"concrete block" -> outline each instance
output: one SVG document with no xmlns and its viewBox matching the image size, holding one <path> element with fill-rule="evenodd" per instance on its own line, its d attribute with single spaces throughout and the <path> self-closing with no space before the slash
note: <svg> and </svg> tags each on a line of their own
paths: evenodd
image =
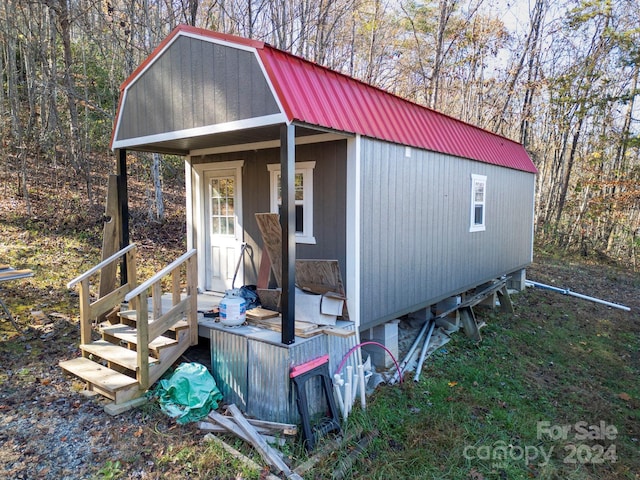
<svg viewBox="0 0 640 480">
<path fill-rule="evenodd" d="M 399 352 L 398 341 L 398 326 L 399 320 L 396 319 L 379 326 L 361 332 L 360 336 L 362 342 L 371 341 L 377 342 L 385 346 L 393 355 L 397 361 Z M 388 369 L 394 365 L 392 358 L 385 350 L 375 345 L 364 345 L 363 350 L 370 356 L 372 364 L 377 368 Z"/>
<path fill-rule="evenodd" d="M 526 269 L 520 269 L 520 270 L 513 272 L 508 275 L 507 288 L 511 290 L 521 291 L 525 291 L 526 273 Z"/>
</svg>

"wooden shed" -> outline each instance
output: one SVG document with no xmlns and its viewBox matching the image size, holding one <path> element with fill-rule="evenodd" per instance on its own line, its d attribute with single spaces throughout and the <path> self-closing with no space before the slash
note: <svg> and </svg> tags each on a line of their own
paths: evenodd
<svg viewBox="0 0 640 480">
<path fill-rule="evenodd" d="M 260 264 L 263 245 L 254 214 L 261 212 L 280 213 L 282 228 L 283 344 L 294 343 L 293 325 L 295 270 L 294 259 L 337 259 L 344 279 L 350 317 L 362 331 L 452 297 L 491 280 L 523 270 L 532 261 L 534 193 L 536 169 L 522 145 L 401 98 L 263 43 L 182 25 L 172 32 L 122 86 L 111 147 L 119 151 L 119 175 L 126 179 L 126 150 L 179 154 L 186 157 L 187 246 L 198 249 L 199 289 L 221 293 L 230 287 L 242 241 L 253 247 L 255 264 Z M 256 277 L 246 261 L 235 284 L 256 284 Z M 126 189 L 121 181 L 121 207 L 126 209 Z"/>
</svg>

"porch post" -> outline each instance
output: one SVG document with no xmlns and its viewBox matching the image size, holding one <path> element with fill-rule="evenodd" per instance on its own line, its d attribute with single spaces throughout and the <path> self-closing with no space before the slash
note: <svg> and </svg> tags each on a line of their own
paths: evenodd
<svg viewBox="0 0 640 480">
<path fill-rule="evenodd" d="M 129 245 L 129 222 L 128 199 L 127 174 L 126 149 L 116 149 L 117 165 L 116 164 L 117 172 L 118 209 L 121 224 L 120 227 L 120 249 Z M 123 257 L 121 261 L 121 284 L 124 285 L 128 282 L 127 276 L 126 259 Z"/>
<path fill-rule="evenodd" d="M 280 140 L 281 186 L 281 196 L 282 200 L 280 218 L 282 233 L 282 285 L 281 308 L 282 317 L 281 334 L 281 340 L 283 344 L 293 344 L 295 340 L 295 265 L 296 253 L 295 230 L 295 126 L 286 124 L 281 127 Z"/>
</svg>

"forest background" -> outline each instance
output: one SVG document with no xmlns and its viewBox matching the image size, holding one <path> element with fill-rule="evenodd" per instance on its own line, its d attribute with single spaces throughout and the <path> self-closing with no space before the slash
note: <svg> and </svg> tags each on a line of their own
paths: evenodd
<svg viewBox="0 0 640 480">
<path fill-rule="evenodd" d="M 640 245 L 640 111 L 636 105 L 640 67 L 640 4 L 635 0 L 436 0 L 424 1 L 392 0 L 0 0 L 0 92 L 1 192 L 3 208 L 22 218 L 58 218 L 68 224 L 102 223 L 104 186 L 113 166 L 109 144 L 121 84 L 176 25 L 187 24 L 260 40 L 406 98 L 523 143 L 539 170 L 536 192 L 535 228 L 538 245 L 590 254 L 605 255 L 637 268 Z M 166 219 L 161 185 L 163 175 L 181 175 L 181 158 L 129 153 L 134 178 L 145 184 L 145 215 L 161 225 Z M 53 190 L 61 200 L 37 201 Z"/>
</svg>

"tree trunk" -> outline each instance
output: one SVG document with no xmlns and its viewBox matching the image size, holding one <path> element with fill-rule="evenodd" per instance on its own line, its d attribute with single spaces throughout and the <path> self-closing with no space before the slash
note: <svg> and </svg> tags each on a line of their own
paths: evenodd
<svg viewBox="0 0 640 480">
<path fill-rule="evenodd" d="M 152 156 L 153 161 L 152 168 L 152 178 L 154 187 L 155 209 L 155 220 L 159 222 L 163 222 L 165 217 L 164 210 L 164 205 L 162 189 L 161 166 L 161 155 L 157 153 L 153 153 Z"/>
</svg>

